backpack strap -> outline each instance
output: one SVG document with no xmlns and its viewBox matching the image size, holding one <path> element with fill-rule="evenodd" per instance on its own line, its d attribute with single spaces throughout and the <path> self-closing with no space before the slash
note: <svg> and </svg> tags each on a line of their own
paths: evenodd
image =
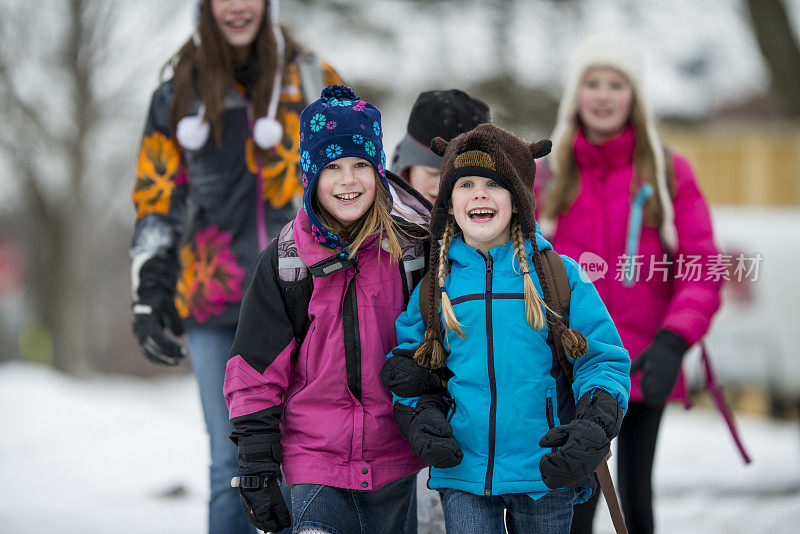
<svg viewBox="0 0 800 534">
<path fill-rule="evenodd" d="M 293 220 L 286 224 L 280 232 L 275 249 L 277 257 L 277 282 L 287 315 L 292 325 L 294 335 L 297 342 L 297 351 L 309 328 L 308 308 L 313 288 L 313 277 L 309 275 L 309 269 L 299 256 L 293 234 Z"/>
<path fill-rule="evenodd" d="M 547 284 L 550 294 L 556 297 L 558 309 L 556 311 L 562 316 L 564 323 L 568 328 L 571 293 L 569 281 L 563 262 L 559 254 L 552 249 L 542 251 L 545 259 L 544 265 L 545 273 L 544 280 L 539 280 L 543 284 Z M 552 337 L 556 356 L 570 384 L 573 382 L 573 365 L 569 360 L 564 349 L 561 336 L 552 328 L 550 333 Z M 547 303 L 551 306 L 555 303 Z"/>
<path fill-rule="evenodd" d="M 405 301 L 406 306 L 414 290 L 422 279 L 429 261 L 430 244 L 424 232 L 418 227 L 400 218 L 394 217 L 401 229 L 397 234 L 401 249 L 401 257 L 399 263 L 403 285 Z M 390 251 L 388 239 L 384 239 L 380 244 L 386 252 Z"/>
<path fill-rule="evenodd" d="M 325 87 L 321 63 L 317 55 L 313 53 L 300 53 L 297 58 L 297 66 L 301 84 L 301 88 L 304 100 L 307 103 L 317 100 L 323 88 Z"/>
</svg>

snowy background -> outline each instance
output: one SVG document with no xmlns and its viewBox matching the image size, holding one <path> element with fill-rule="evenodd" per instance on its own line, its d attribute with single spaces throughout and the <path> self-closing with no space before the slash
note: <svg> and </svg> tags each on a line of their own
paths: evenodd
<svg viewBox="0 0 800 534">
<path fill-rule="evenodd" d="M 148 101 L 163 62 L 190 35 L 192 0 L 139 0 L 132 2 L 96 0 L 86 4 L 109 6 L 103 28 L 109 32 L 92 77 L 93 96 L 112 101 L 81 145 L 90 157 L 77 192 L 64 176 L 72 145 L 26 136 L 29 131 L 16 115 L 0 120 L 0 140 L 24 139 L 43 198 L 53 208 L 67 207 L 78 193 L 87 201 L 60 220 L 71 222 L 78 216 L 94 234 L 80 235 L 80 241 L 95 247 L 83 255 L 93 283 L 86 292 L 91 344 L 72 370 L 83 378 L 67 377 L 43 366 L 19 363 L 19 357 L 52 353 L 27 287 L 0 294 L 0 334 L 16 341 L 0 354 L 0 533 L 192 533 L 205 531 L 208 452 L 196 388 L 185 364 L 176 375 L 145 363 L 130 333 L 127 247 L 134 215 L 129 198 L 137 149 Z M 753 36 L 744 0 L 560 0 L 325 0 L 282 0 L 282 18 L 302 42 L 328 60 L 355 89 L 378 104 L 383 113 L 387 158 L 404 132 L 408 111 L 420 90 L 459 87 L 487 99 L 499 124 L 531 139 L 549 134 L 569 57 L 583 36 L 613 26 L 629 34 L 644 56 L 644 87 L 659 118 L 695 125 L 712 123 L 734 108 L 768 96 L 770 75 Z M 662 533 L 786 533 L 800 530 L 800 428 L 796 419 L 782 423 L 739 412 L 740 431 L 755 463 L 744 467 L 719 415 L 714 410 L 669 408 L 663 424 L 655 471 L 657 525 Z M 708 341 L 719 375 L 729 388 L 766 387 L 796 401 L 800 392 L 800 364 L 795 333 L 800 322 L 800 207 L 713 206 L 715 228 L 722 251 L 764 255 L 759 279 L 747 288 L 747 300 L 727 289 Z M 63 63 L 64 0 L 0 0 L 0 51 L 9 55 L 8 74 L 22 96 L 59 137 L 70 138 L 74 90 Z M 31 209 L 24 181 L 14 173 L 8 151 L 0 154 L 0 238 L 9 232 L 35 251 L 48 245 L 28 217 Z M 422 534 L 442 533 L 435 495 L 422 492 Z M 800 32 L 800 0 L 784 0 L 796 37 Z M 599 534 L 613 532 L 604 508 L 597 513 Z M 38 261 L 45 269 L 28 274 L 47 278 L 55 260 Z M 161 374 L 151 379 L 131 378 L 120 373 Z M 690 357 L 686 366 L 691 375 L 697 363 Z M 763 405 L 748 409 L 766 414 Z"/>
<path fill-rule="evenodd" d="M 67 378 L 43 367 L 9 362 L 0 367 L 0 533 L 119 534 L 159 533 L 186 534 L 205 531 L 208 453 L 195 384 L 190 377 L 149 380 L 107 376 L 84 379 Z M 673 406 L 665 413 L 655 468 L 656 517 L 660 533 L 795 534 L 800 520 L 800 430 L 796 423 L 777 423 L 739 414 L 739 427 L 754 463 L 745 467 L 718 413 L 697 408 L 688 412 Z M 442 525 L 431 520 L 442 513 L 432 505 L 439 499 L 426 489 L 420 496 L 421 534 L 443 534 Z M 598 534 L 613 533 L 607 510 L 599 508 L 597 516 Z"/>
</svg>

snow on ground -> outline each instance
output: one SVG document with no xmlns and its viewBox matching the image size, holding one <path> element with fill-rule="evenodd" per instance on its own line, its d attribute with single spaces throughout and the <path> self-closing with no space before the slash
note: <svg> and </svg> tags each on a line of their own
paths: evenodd
<svg viewBox="0 0 800 534">
<path fill-rule="evenodd" d="M 195 385 L 191 377 L 150 380 L 104 376 L 86 380 L 73 379 L 41 367 L 14 363 L 0 366 L 0 533 L 160 533 L 181 534 L 205 531 L 206 470 L 208 453 Z M 719 414 L 698 409 L 688 412 L 674 407 L 665 416 L 656 467 L 657 517 L 662 533 L 795 533 L 800 520 L 800 432 L 797 423 L 782 423 L 739 415 L 739 425 L 755 463 L 744 468 Z M 598 533 L 613 532 L 604 508 L 597 515 Z M 420 534 L 444 532 L 439 526 L 423 523 Z M 441 515 L 427 505 L 420 511 L 424 518 Z M 426 503 L 437 502 L 430 493 L 422 495 Z"/>
</svg>

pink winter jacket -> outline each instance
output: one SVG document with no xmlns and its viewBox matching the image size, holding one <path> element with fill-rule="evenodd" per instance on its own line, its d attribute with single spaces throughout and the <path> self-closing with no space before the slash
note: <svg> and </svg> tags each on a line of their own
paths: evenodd
<svg viewBox="0 0 800 534">
<path fill-rule="evenodd" d="M 295 341 L 275 283 L 274 267 L 263 252 L 252 268 L 253 283 L 247 288 L 237 336 L 250 337 L 234 344 L 234 348 L 250 346 L 232 355 L 227 367 L 224 391 L 234 428 L 259 427 L 259 415 L 283 403 L 280 426 L 283 473 L 288 484 L 310 483 L 362 490 L 376 490 L 395 480 L 419 471 L 424 465 L 413 453 L 394 423 L 391 395 L 381 382 L 380 371 L 385 357 L 396 345 L 394 322 L 405 306 L 400 269 L 385 250 L 375 246 L 374 239 L 369 239 L 358 251 L 356 265 L 326 277 L 315 277 L 308 310 L 310 325 L 294 360 Z M 300 208 L 293 229 L 298 254 L 306 265 L 313 265 L 329 257 L 332 252 L 313 241 L 308 216 Z M 360 372 L 360 401 L 348 386 L 348 369 Z M 346 368 L 346 358 L 360 352 L 360 358 L 355 367 Z M 345 322 L 357 315 L 357 328 L 345 333 Z M 352 282 L 357 310 L 352 308 Z M 245 315 L 249 313 L 261 316 L 255 320 Z M 355 338 L 361 347 L 352 349 Z M 343 314 L 344 302 L 351 306 Z"/>
<path fill-rule="evenodd" d="M 635 138 L 632 127 L 628 127 L 618 137 L 599 145 L 591 144 L 580 129 L 573 144 L 580 175 L 579 194 L 568 211 L 557 218 L 555 232 L 551 239 L 554 250 L 578 260 L 592 280 L 614 321 L 632 361 L 649 345 L 658 329 L 666 328 L 676 333 L 690 346 L 698 341 L 708 330 L 712 317 L 720 305 L 719 293 L 721 281 L 715 280 L 703 269 L 699 278 L 692 275 L 666 282 L 660 269 L 664 252 L 657 227 L 645 225 L 642 229 L 637 254 L 643 255 L 639 279 L 630 287 L 623 286 L 618 260 L 626 254 L 625 245 L 630 208 Z M 717 252 L 714 242 L 708 206 L 697 184 L 689 163 L 681 156 L 674 153 L 673 160 L 675 183 L 674 206 L 678 245 L 674 258 L 702 255 L 704 263 Z M 639 372 L 632 376 L 631 401 L 642 401 Z M 684 379 L 680 376 L 671 399 L 684 399 L 686 395 Z M 601 278 L 597 266 L 607 263 L 608 271 Z M 546 198 L 537 191 L 537 199 L 546 202 Z M 677 267 L 677 261 L 672 263 L 673 275 Z"/>
</svg>

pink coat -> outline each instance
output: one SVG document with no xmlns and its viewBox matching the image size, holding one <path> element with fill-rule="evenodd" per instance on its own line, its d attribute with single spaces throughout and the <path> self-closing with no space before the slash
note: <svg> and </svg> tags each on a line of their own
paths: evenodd
<svg viewBox="0 0 800 534">
<path fill-rule="evenodd" d="M 263 371 L 247 363 L 248 355 L 235 355 L 229 360 L 224 391 L 232 420 L 257 418 L 259 411 L 284 403 L 281 425 L 282 469 L 288 484 L 310 483 L 362 490 L 376 490 L 400 478 L 419 471 L 425 464 L 412 453 L 409 443 L 400 434 L 394 421 L 391 395 L 381 382 L 380 373 L 385 357 L 396 345 L 395 320 L 405 307 L 403 286 L 399 267 L 382 248 L 374 246 L 373 238 L 358 250 L 357 269 L 348 268 L 326 277 L 315 278 L 308 311 L 311 324 L 294 361 L 290 358 L 295 346 L 294 337 L 283 347 L 265 347 L 260 352 L 277 354 Z M 342 309 L 346 291 L 353 278 L 355 282 L 360 349 L 361 401 L 351 393 L 347 383 Z M 306 265 L 313 265 L 329 257 L 332 253 L 315 242 L 311 235 L 309 219 L 301 208 L 294 224 L 294 237 L 299 256 Z M 277 292 L 271 292 L 269 276 L 264 276 L 263 298 L 258 309 L 270 308 L 269 317 L 276 317 L 273 307 Z M 263 329 L 280 329 L 280 316 L 270 324 L 263 322 Z"/>
<path fill-rule="evenodd" d="M 658 329 L 665 328 L 675 332 L 690 346 L 698 341 L 708 330 L 712 317 L 720 305 L 719 291 L 721 283 L 703 269 L 697 281 L 693 275 L 671 281 L 659 270 L 664 252 L 657 227 L 645 225 L 642 229 L 637 254 L 643 255 L 640 276 L 633 286 L 625 287 L 618 272 L 619 258 L 624 257 L 630 205 L 633 170 L 632 162 L 635 139 L 632 127 L 628 127 L 616 138 L 599 145 L 591 144 L 580 129 L 573 144 L 580 175 L 579 194 L 569 210 L 557 218 L 555 232 L 551 239 L 554 250 L 578 260 L 592 279 L 620 334 L 624 345 L 633 360 L 649 345 Z M 673 162 L 676 190 L 673 198 L 678 245 L 674 258 L 702 255 L 704 262 L 718 253 L 714 243 L 708 206 L 697 184 L 690 166 L 683 156 L 673 154 Z M 641 373 L 632 375 L 631 401 L 641 401 L 642 397 L 639 385 Z M 686 398 L 686 388 L 681 375 L 671 399 Z M 604 260 L 609 270 L 600 278 L 596 268 Z M 545 200 L 537 190 L 537 199 Z M 597 255 L 601 260 L 585 253 Z M 671 268 L 677 269 L 677 261 Z"/>
</svg>

